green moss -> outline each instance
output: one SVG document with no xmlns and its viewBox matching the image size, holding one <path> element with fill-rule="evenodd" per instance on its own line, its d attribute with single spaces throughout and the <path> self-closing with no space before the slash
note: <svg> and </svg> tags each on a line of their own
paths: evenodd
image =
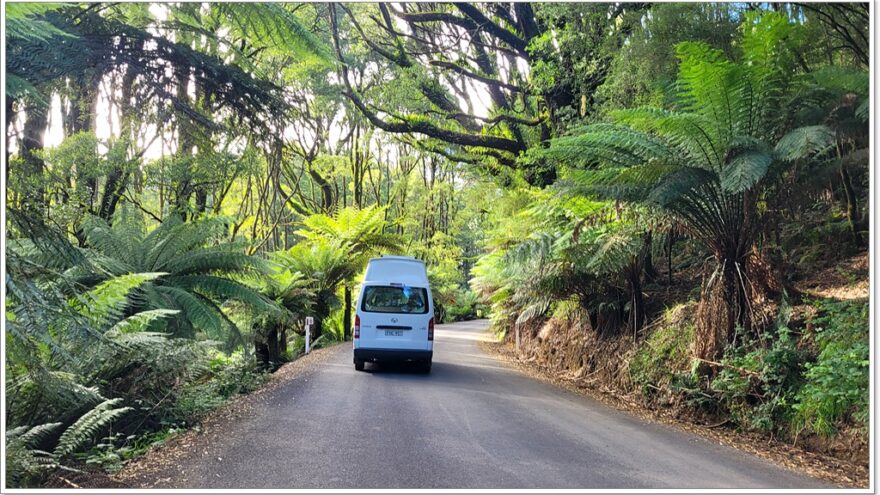
<svg viewBox="0 0 880 495">
<path fill-rule="evenodd" d="M 687 311 L 688 305 L 681 304 L 669 309 L 665 312 L 663 324 L 650 335 L 629 363 L 629 372 L 632 382 L 641 389 L 643 395 L 650 396 L 654 390 L 651 386 L 659 388 L 671 382 L 675 374 L 688 368 L 689 360 L 689 347 L 694 335 L 694 323 L 683 318 L 682 312 Z"/>
</svg>

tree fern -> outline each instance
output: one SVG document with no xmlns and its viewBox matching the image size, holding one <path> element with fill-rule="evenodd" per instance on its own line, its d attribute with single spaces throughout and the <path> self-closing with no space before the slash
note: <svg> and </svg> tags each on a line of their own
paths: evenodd
<svg viewBox="0 0 880 495">
<path fill-rule="evenodd" d="M 91 258 L 109 273 L 101 278 L 139 273 L 163 273 L 168 275 L 148 280 L 129 295 L 127 310 L 132 314 L 147 310 L 174 310 L 175 314 L 169 317 L 170 328 L 180 336 L 192 336 L 196 332 L 202 332 L 214 339 L 226 338 L 230 346 L 241 341 L 240 332 L 220 309 L 220 304 L 232 299 L 251 305 L 260 311 L 278 310 L 273 303 L 252 289 L 231 279 L 266 273 L 268 268 L 261 259 L 241 253 L 241 246 L 223 241 L 224 226 L 220 220 L 211 218 L 183 223 L 177 215 L 171 217 L 149 233 L 145 232 L 142 215 L 119 209 L 112 225 L 98 218 L 89 218 L 85 231 Z M 83 284 L 94 279 L 84 279 Z"/>
<path fill-rule="evenodd" d="M 699 42 L 678 43 L 675 51 L 680 61 L 675 110 L 644 108 L 612 112 L 609 116 L 612 123 L 588 126 L 574 131 L 571 136 L 551 140 L 551 146 L 536 153 L 563 161 L 570 170 L 563 172 L 562 190 L 576 191 L 602 198 L 658 207 L 714 253 L 723 274 L 709 285 L 714 298 L 737 307 L 710 309 L 709 297 L 704 294 L 701 324 L 702 332 L 720 332 L 722 336 L 712 342 L 723 342 L 733 334 L 735 326 L 751 329 L 750 291 L 742 278 L 748 278 L 746 260 L 750 255 L 759 219 L 757 200 L 766 185 L 768 176 L 779 173 L 792 158 L 825 151 L 832 141 L 823 127 L 805 128 L 784 136 L 785 123 L 791 120 L 806 102 L 793 103 L 786 97 L 799 82 L 795 75 L 795 57 L 787 45 L 796 27 L 782 13 L 749 14 L 743 28 L 743 60 L 730 61 L 721 51 Z M 709 321 L 713 312 L 726 321 Z M 699 351 L 714 353 L 718 348 Z M 638 282 L 630 276 L 629 285 Z"/>
</svg>

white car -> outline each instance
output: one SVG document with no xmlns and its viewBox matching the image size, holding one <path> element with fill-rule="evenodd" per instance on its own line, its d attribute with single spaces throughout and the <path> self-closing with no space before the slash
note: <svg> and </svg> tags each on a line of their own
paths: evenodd
<svg viewBox="0 0 880 495">
<path fill-rule="evenodd" d="M 424 372 L 430 372 L 433 353 L 434 311 L 425 263 L 415 258 L 400 256 L 384 256 L 370 260 L 358 297 L 354 329 L 354 364 L 356 370 L 363 370 L 366 362 L 394 361 L 417 363 Z"/>
</svg>

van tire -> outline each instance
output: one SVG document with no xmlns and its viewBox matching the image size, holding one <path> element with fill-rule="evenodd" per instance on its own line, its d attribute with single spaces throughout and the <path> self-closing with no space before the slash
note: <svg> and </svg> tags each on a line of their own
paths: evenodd
<svg viewBox="0 0 880 495">
<path fill-rule="evenodd" d="M 427 361 L 429 362 L 424 362 L 420 364 L 419 370 L 423 373 L 428 374 L 431 372 L 431 368 L 432 364 L 431 361 Z"/>
<path fill-rule="evenodd" d="M 355 360 L 354 363 L 356 372 L 357 371 L 363 371 L 365 367 L 365 362 L 362 360 Z"/>
</svg>

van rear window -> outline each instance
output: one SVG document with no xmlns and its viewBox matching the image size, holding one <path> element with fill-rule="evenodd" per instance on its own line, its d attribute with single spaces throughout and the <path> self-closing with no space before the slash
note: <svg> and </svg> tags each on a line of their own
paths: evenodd
<svg viewBox="0 0 880 495">
<path fill-rule="evenodd" d="M 365 286 L 361 310 L 368 312 L 393 313 L 424 314 L 428 312 L 427 290 L 423 288 L 404 286 L 373 286 Z"/>
</svg>

